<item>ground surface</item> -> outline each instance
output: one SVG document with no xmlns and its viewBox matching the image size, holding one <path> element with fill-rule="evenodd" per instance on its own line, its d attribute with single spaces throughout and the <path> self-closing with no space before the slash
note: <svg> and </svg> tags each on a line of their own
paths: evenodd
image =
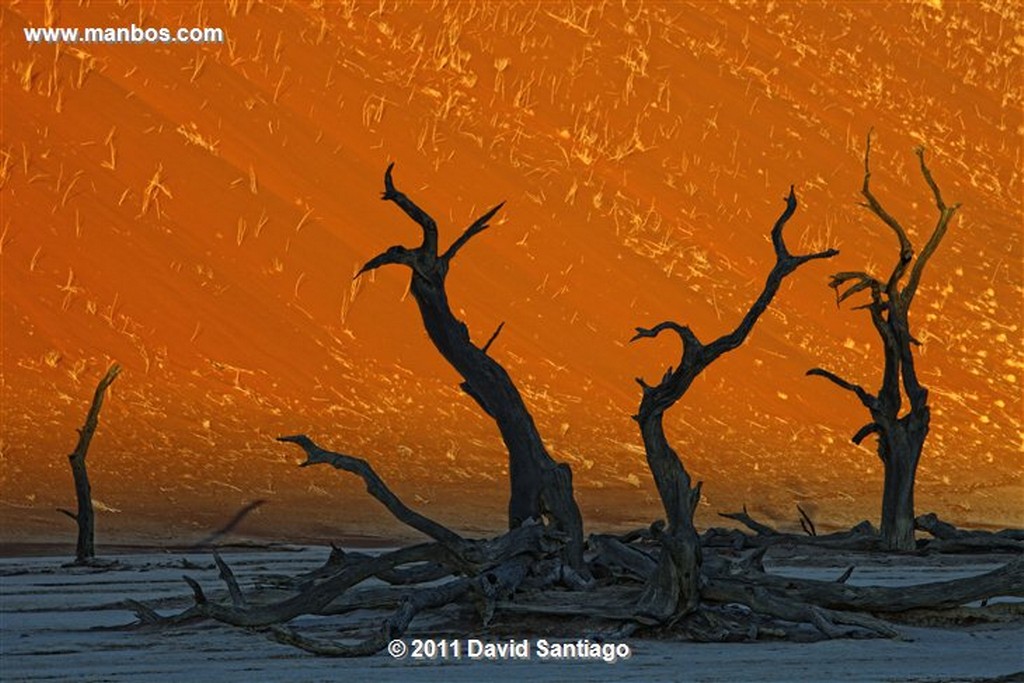
<svg viewBox="0 0 1024 683">
<path fill-rule="evenodd" d="M 188 573 L 213 592 L 219 585 L 209 554 L 158 551 L 119 556 L 125 568 L 101 573 L 61 567 L 62 557 L 10 557 L 0 560 L 0 647 L 0 678 L 4 681 L 253 681 L 375 680 L 474 681 L 478 680 L 753 681 L 949 681 L 980 680 L 1024 671 L 1024 626 L 1019 624 L 949 628 L 903 628 L 905 640 L 834 641 L 812 644 L 760 643 L 711 645 L 628 639 L 633 656 L 609 665 L 599 661 L 567 663 L 531 661 L 417 663 L 383 654 L 363 659 L 333 660 L 313 657 L 245 631 L 218 625 L 197 625 L 151 632 L 94 630 L 132 622 L 133 615 L 117 603 L 128 597 L 158 603 L 164 613 L 187 605 L 190 597 L 180 575 Z M 905 563 L 859 561 L 850 583 L 896 585 L 969 576 L 995 567 L 1000 561 L 982 558 L 943 559 L 911 558 Z M 225 553 L 245 588 L 257 577 L 273 574 L 293 574 L 319 566 L 327 556 L 323 548 L 295 548 L 288 550 Z M 772 572 L 818 578 L 835 578 L 850 558 L 837 557 L 830 565 L 788 557 L 768 566 Z M 431 635 L 429 621 L 408 637 Z M 316 626 L 308 619 L 298 621 L 308 628 Z"/>
</svg>

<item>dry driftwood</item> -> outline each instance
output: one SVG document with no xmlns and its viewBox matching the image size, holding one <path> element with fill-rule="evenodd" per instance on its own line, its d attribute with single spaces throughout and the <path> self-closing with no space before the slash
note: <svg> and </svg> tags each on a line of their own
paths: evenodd
<svg viewBox="0 0 1024 683">
<path fill-rule="evenodd" d="M 963 552 L 1024 552 L 1024 530 L 1008 529 L 994 532 L 960 529 L 942 520 L 933 512 L 915 518 L 915 527 L 930 534 L 935 540 L 928 541 L 924 547 L 927 551 L 948 553 Z"/>
<path fill-rule="evenodd" d="M 981 575 L 960 579 L 901 587 L 854 586 L 841 582 L 791 578 L 759 572 L 745 571 L 734 574 L 722 573 L 711 576 L 704 594 L 716 599 L 727 599 L 740 586 L 763 588 L 783 594 L 792 599 L 830 609 L 880 613 L 900 612 L 922 608 L 937 609 L 950 608 L 998 596 L 1024 597 L 1024 558 L 1018 558 L 1001 567 Z"/>
<path fill-rule="evenodd" d="M 210 600 L 201 585 L 191 577 L 183 577 L 192 590 L 195 604 L 180 614 L 166 618 L 140 604 L 130 605 L 143 625 L 172 624 L 204 617 L 243 628 L 264 629 L 276 640 L 319 654 L 333 656 L 357 656 L 377 652 L 392 638 L 403 633 L 418 612 L 472 596 L 483 623 L 489 623 L 498 602 L 509 599 L 528 576 L 530 567 L 540 558 L 554 558 L 560 570 L 549 574 L 547 582 L 579 587 L 587 585 L 572 567 L 562 566 L 561 551 L 566 538 L 553 529 L 531 520 L 492 540 L 470 540 L 408 507 L 364 460 L 323 449 L 303 434 L 279 439 L 302 447 L 308 459 L 301 466 L 327 464 L 362 477 L 370 494 L 383 504 L 397 519 L 435 540 L 375 556 L 334 550 L 324 567 L 290 582 L 275 582 L 277 587 L 292 587 L 295 593 L 284 598 L 257 604 L 247 598 L 229 565 L 215 551 L 214 560 L 230 597 L 230 605 Z M 306 637 L 282 625 L 304 614 L 336 614 L 369 605 L 394 604 L 395 612 L 383 621 L 380 631 L 355 644 L 338 643 Z M 397 595 L 372 590 L 349 596 L 349 591 L 375 576 L 403 583 L 418 582 L 417 588 Z M 457 574 L 467 575 L 438 585 L 421 585 Z"/>
<path fill-rule="evenodd" d="M 740 530 L 711 529 L 702 536 L 702 544 L 707 547 L 728 547 L 738 550 L 746 548 L 779 545 L 804 545 L 837 550 L 862 551 L 884 550 L 884 545 L 879 533 L 868 521 L 862 521 L 849 530 L 818 535 L 808 515 L 798 507 L 801 517 L 800 522 L 805 531 L 805 535 L 782 532 L 752 517 L 744 506 L 741 512 L 719 513 L 722 517 L 736 520 L 752 531 L 754 535 L 745 534 Z M 932 535 L 932 539 L 917 539 L 915 549 L 918 553 L 1024 553 L 1024 530 L 1006 529 L 996 532 L 960 529 L 939 519 L 933 512 L 916 518 L 915 527 Z M 809 530 L 814 530 L 814 534 L 806 535 Z"/>
<path fill-rule="evenodd" d="M 860 551 L 872 551 L 881 549 L 880 535 L 869 521 L 862 521 L 848 530 L 819 535 L 810 518 L 803 509 L 797 506 L 800 517 L 800 524 L 805 533 L 799 534 L 784 532 L 754 518 L 744 505 L 741 512 L 719 513 L 721 517 L 736 520 L 755 534 L 745 534 L 742 530 L 714 528 L 708 530 L 702 537 L 702 543 L 709 547 L 724 547 L 740 550 L 747 548 L 761 548 L 779 545 L 806 545 L 837 550 Z"/>
</svg>

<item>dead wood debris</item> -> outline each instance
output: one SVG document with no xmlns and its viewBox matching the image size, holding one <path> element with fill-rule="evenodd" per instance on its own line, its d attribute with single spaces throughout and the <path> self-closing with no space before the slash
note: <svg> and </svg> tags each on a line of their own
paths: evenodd
<svg viewBox="0 0 1024 683">
<path fill-rule="evenodd" d="M 846 583 L 854 567 L 833 581 L 798 579 L 765 573 L 763 561 L 771 546 L 783 543 L 863 547 L 859 540 L 873 535 L 869 525 L 833 535 L 786 534 L 753 519 L 746 511 L 729 515 L 755 530 L 753 534 L 719 531 L 704 533 L 699 609 L 674 619 L 659 620 L 641 609 L 645 586 L 659 566 L 657 528 L 620 536 L 596 534 L 588 538 L 586 558 L 591 580 L 585 580 L 565 562 L 561 550 L 566 538 L 540 522 L 529 523 L 494 539 L 470 540 L 406 507 L 366 462 L 322 449 L 305 436 L 282 439 L 301 446 L 310 458 L 305 464 L 323 463 L 358 474 L 396 517 L 431 536 L 434 540 L 375 555 L 333 549 L 323 567 L 290 579 L 275 578 L 246 593 L 225 560 L 215 552 L 214 561 L 227 590 L 223 598 L 210 596 L 194 578 L 185 577 L 193 592 L 194 604 L 176 615 L 162 616 L 153 608 L 131 600 L 124 605 L 138 616 L 133 628 L 162 628 L 212 620 L 258 632 L 273 640 L 321 656 L 348 657 L 373 655 L 405 633 L 418 615 L 455 608 L 452 628 L 468 633 L 506 630 L 519 621 L 576 635 L 582 627 L 612 629 L 619 633 L 726 642 L 759 639 L 783 639 L 802 642 L 836 638 L 900 637 L 899 624 L 999 622 L 1020 618 L 1020 612 L 1000 606 L 964 607 L 997 596 L 1024 597 L 1024 558 L 1019 554 L 1002 567 L 979 576 L 904 587 L 852 586 Z M 373 628 L 335 638 L 303 634 L 288 623 L 303 615 L 335 616 L 351 614 L 361 610 L 391 611 Z M 995 533 L 963 531 L 927 515 L 921 521 L 948 540 L 997 538 L 1016 542 L 1017 531 Z M 745 539 L 738 553 L 724 539 Z"/>
</svg>

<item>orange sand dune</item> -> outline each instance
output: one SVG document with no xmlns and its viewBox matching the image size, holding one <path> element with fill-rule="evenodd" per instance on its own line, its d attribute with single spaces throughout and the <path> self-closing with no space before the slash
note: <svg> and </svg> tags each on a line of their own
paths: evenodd
<svg viewBox="0 0 1024 683">
<path fill-rule="evenodd" d="M 97 379 L 114 359 L 127 368 L 114 386 L 89 458 L 103 533 L 199 538 L 254 498 L 270 500 L 239 529 L 249 534 L 327 538 L 347 533 L 396 530 L 350 477 L 323 470 L 298 470 L 299 454 L 272 439 L 296 431 L 370 460 L 409 502 L 464 530 L 499 528 L 504 514 L 506 461 L 496 429 L 457 388 L 458 379 L 429 344 L 397 267 L 353 282 L 357 267 L 393 243 L 418 244 L 417 227 L 380 198 L 383 169 L 393 160 L 397 184 L 437 218 L 446 242 L 497 201 L 508 201 L 492 228 L 459 254 L 450 277 L 450 299 L 479 341 L 507 322 L 492 351 L 516 379 L 556 459 L 570 462 L 590 525 L 645 524 L 660 512 L 631 415 L 640 399 L 634 376 L 654 379 L 679 357 L 674 340 L 627 344 L 634 327 L 674 318 L 707 340 L 732 328 L 757 293 L 772 259 L 767 235 L 792 182 L 802 203 L 787 232 L 794 251 L 837 246 L 839 258 L 809 265 L 790 278 L 745 347 L 714 364 L 670 416 L 668 429 L 689 469 L 706 484 L 700 524 L 746 502 L 759 514 L 790 522 L 800 502 L 827 525 L 876 518 L 882 474 L 871 444 L 856 448 L 848 440 L 865 419 L 856 400 L 804 371 L 822 364 L 870 387 L 879 382 L 879 344 L 862 312 L 836 308 L 826 277 L 836 270 L 886 271 L 897 253 L 890 232 L 858 205 L 865 132 L 876 129 L 873 183 L 876 193 L 922 245 L 937 214 L 910 149 L 922 143 L 947 200 L 964 206 L 927 273 L 913 313 L 923 378 L 933 391 L 933 428 L 919 474 L 918 506 L 963 523 L 1022 524 L 1022 221 L 1021 188 L 1023 18 L 1016 3 L 628 3 L 272 3 L 13 3 L 2 8 L 2 144 L 0 148 L 3 383 L 0 512 L 3 538 L 56 537 L 71 531 L 53 507 L 71 505 L 72 487 L 66 460 Z M 28 45 L 23 27 L 54 26 L 216 26 L 228 35 L 224 45 Z"/>
</svg>

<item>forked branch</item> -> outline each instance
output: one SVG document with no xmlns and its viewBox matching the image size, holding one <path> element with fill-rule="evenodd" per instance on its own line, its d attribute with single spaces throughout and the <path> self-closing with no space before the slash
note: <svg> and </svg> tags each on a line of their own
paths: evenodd
<svg viewBox="0 0 1024 683">
<path fill-rule="evenodd" d="M 895 233 L 900 245 L 900 256 L 888 280 L 886 288 L 890 293 L 895 293 L 895 288 L 914 256 L 914 250 L 905 230 L 895 218 L 885 210 L 870 189 L 870 159 L 872 128 L 868 134 L 866 144 L 864 162 L 865 172 L 862 190 L 862 194 L 867 201 L 864 206 L 870 210 L 888 226 Z"/>
<path fill-rule="evenodd" d="M 772 232 L 772 241 L 777 262 L 769 273 L 762 291 L 734 331 L 721 337 L 708 345 L 709 363 L 723 353 L 739 347 L 749 335 L 753 327 L 775 296 L 784 278 L 793 272 L 801 265 L 810 261 L 831 258 L 839 254 L 838 250 L 833 249 L 802 255 L 792 255 L 786 246 L 783 236 L 783 230 L 797 208 L 797 201 L 794 188 L 791 185 L 789 194 L 785 199 L 786 207 L 775 223 Z"/>
<path fill-rule="evenodd" d="M 396 188 L 393 181 L 392 173 L 395 163 L 390 163 L 386 171 L 384 180 L 385 190 L 382 194 L 382 200 L 394 202 L 404 213 L 421 227 L 423 234 L 423 242 L 418 250 L 436 257 L 438 242 L 438 230 L 435 220 L 407 196 Z"/>
</svg>

